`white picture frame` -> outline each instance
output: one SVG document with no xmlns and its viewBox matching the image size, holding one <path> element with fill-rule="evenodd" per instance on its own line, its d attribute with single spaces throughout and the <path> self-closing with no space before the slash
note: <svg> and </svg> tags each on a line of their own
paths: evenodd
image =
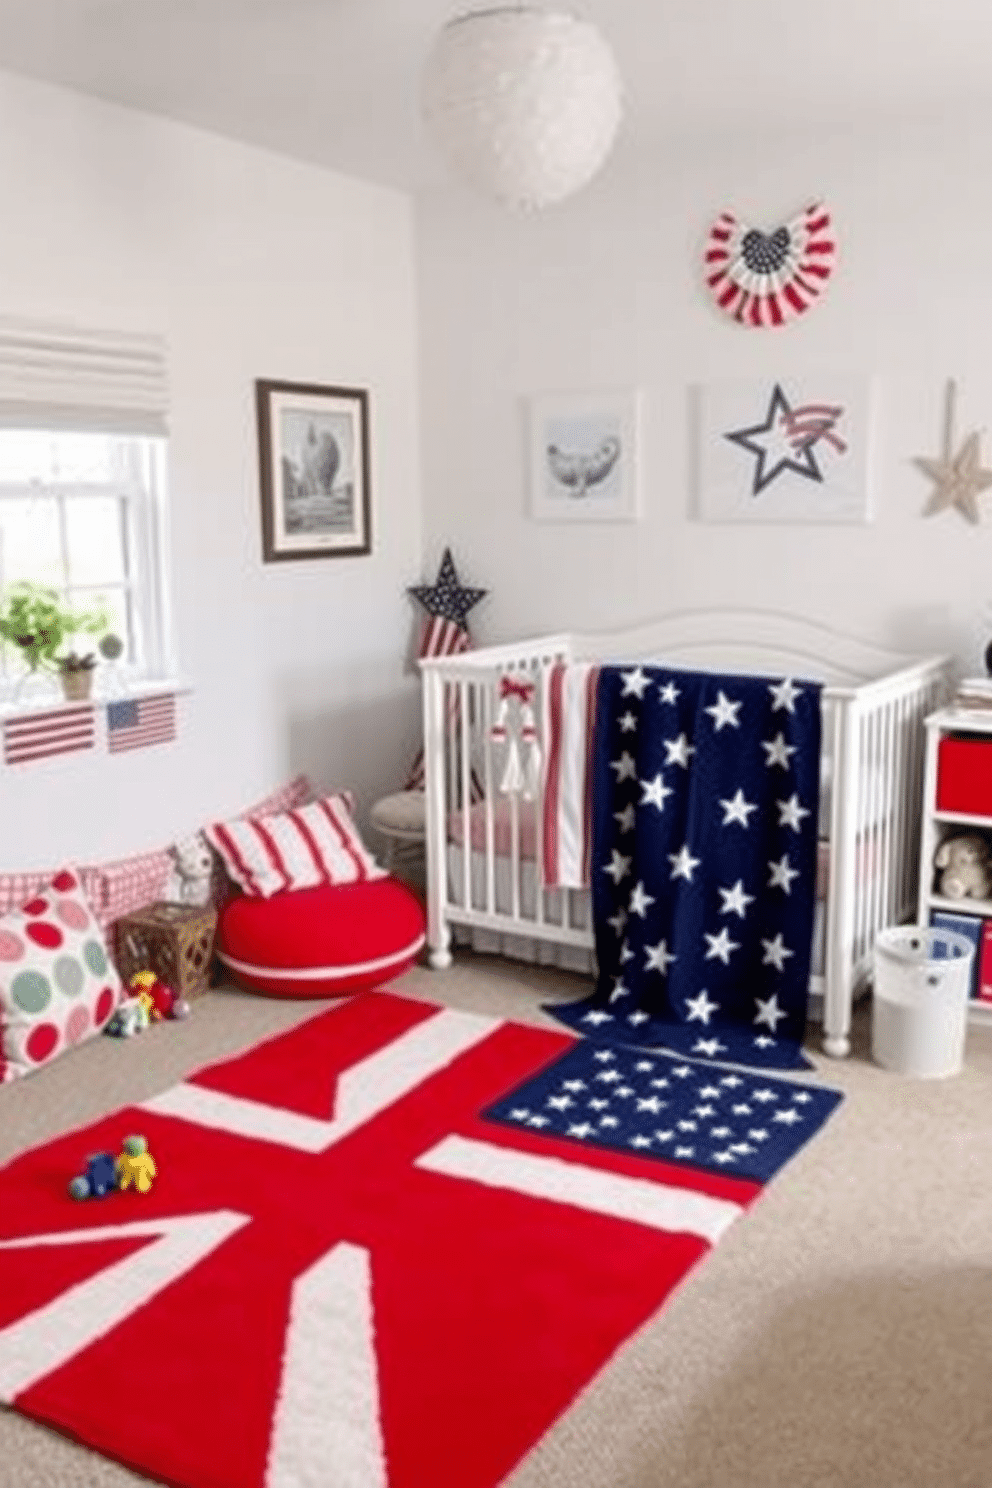
<svg viewBox="0 0 992 1488">
<path fill-rule="evenodd" d="M 530 515 L 535 521 L 563 523 L 608 522 L 635 522 L 640 517 L 639 454 L 640 395 L 637 389 L 548 393 L 530 396 L 528 407 L 528 432 Z"/>
<path fill-rule="evenodd" d="M 871 440 L 873 383 L 869 377 L 817 371 L 774 375 L 759 379 L 713 382 L 695 388 L 698 443 L 698 517 L 709 523 L 866 524 L 872 520 Z"/>
</svg>

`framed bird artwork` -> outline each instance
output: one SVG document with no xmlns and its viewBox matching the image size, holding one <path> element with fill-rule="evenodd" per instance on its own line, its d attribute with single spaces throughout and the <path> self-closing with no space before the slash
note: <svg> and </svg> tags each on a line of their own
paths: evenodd
<svg viewBox="0 0 992 1488">
<path fill-rule="evenodd" d="M 639 395 L 638 390 L 621 391 L 591 391 L 534 395 L 529 401 L 530 514 L 535 520 L 554 522 L 635 522 L 640 514 L 638 457 Z"/>
</svg>

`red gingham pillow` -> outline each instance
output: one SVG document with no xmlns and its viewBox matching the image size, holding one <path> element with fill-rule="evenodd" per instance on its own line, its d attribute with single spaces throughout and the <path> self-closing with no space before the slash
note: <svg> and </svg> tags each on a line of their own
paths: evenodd
<svg viewBox="0 0 992 1488">
<path fill-rule="evenodd" d="M 250 896 L 268 898 L 276 893 L 324 885 L 337 885 L 387 876 L 366 848 L 351 817 L 351 798 L 340 792 L 289 812 L 217 823 L 205 829 L 205 835 L 219 853 L 231 878 Z"/>
<path fill-rule="evenodd" d="M 91 898 L 96 918 L 102 926 L 106 927 L 121 917 L 163 898 L 172 865 L 172 858 L 167 848 L 81 869 L 84 882 L 93 882 L 94 888 Z"/>
<path fill-rule="evenodd" d="M 0 916 L 19 908 L 30 899 L 38 894 L 50 884 L 56 873 L 55 869 L 0 874 Z M 78 870 L 83 890 L 95 917 L 99 918 L 98 912 L 101 889 L 97 869 L 84 867 Z"/>
<path fill-rule="evenodd" d="M 0 918 L 0 1083 L 30 1072 L 72 1046 L 96 1035 L 122 999 L 122 988 L 100 928 L 83 891 L 79 873 L 68 868 L 56 873 L 45 887 L 17 909 Z"/>
<path fill-rule="evenodd" d="M 301 773 L 273 791 L 261 801 L 239 813 L 240 817 L 261 817 L 289 811 L 315 801 L 316 793 L 311 782 L 307 776 Z"/>
</svg>

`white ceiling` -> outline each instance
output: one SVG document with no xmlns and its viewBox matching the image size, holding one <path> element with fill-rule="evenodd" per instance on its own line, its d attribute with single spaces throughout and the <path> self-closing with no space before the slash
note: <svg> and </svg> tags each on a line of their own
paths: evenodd
<svg viewBox="0 0 992 1488">
<path fill-rule="evenodd" d="M 419 71 L 437 30 L 452 14 L 485 6 L 482 0 L 219 0 L 0 0 L 0 67 L 202 127 L 371 180 L 415 190 L 441 175 L 419 117 Z M 597 24 L 614 49 L 625 81 L 627 112 L 618 149 L 637 150 L 691 134 L 793 127 L 988 101 L 992 92 L 992 5 L 986 0 L 825 0 L 819 7 L 796 0 L 578 0 L 558 0 Z"/>
</svg>

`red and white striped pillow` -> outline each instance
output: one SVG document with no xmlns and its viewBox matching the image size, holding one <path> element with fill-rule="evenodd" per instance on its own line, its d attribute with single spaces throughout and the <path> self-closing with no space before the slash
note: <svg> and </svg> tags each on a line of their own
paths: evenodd
<svg viewBox="0 0 992 1488">
<path fill-rule="evenodd" d="M 204 834 L 219 854 L 229 875 L 249 895 L 266 898 L 282 892 L 330 884 L 337 885 L 380 878 L 387 876 L 364 845 L 351 815 L 349 796 L 339 793 L 279 814 L 241 818 L 205 827 Z"/>
</svg>

